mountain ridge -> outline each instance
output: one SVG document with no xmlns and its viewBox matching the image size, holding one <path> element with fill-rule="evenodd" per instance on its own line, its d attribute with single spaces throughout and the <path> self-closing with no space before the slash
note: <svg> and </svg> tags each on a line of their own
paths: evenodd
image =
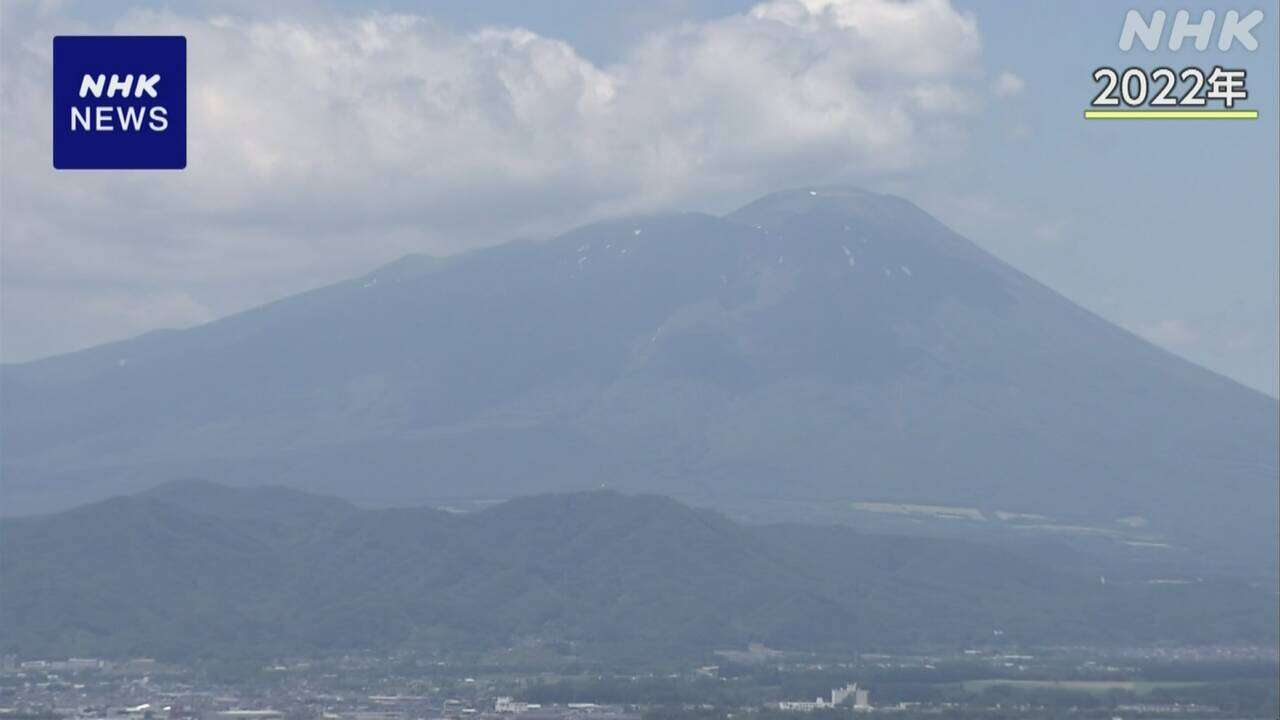
<svg viewBox="0 0 1280 720">
<path fill-rule="evenodd" d="M 426 508 L 360 509 L 329 499 L 203 483 L 113 498 L 52 515 L 0 520 L 6 560 L 0 567 L 2 650 L 32 657 L 147 655 L 175 661 L 264 658 L 358 651 L 483 653 L 515 645 L 540 647 L 560 657 L 660 659 L 693 657 L 754 641 L 797 651 L 830 651 L 1094 642 L 1104 645 L 1161 641 L 1264 644 L 1277 636 L 1266 590 L 1234 582 L 1162 585 L 1120 577 L 1100 586 L 1095 575 L 1046 563 L 1043 558 L 977 543 L 865 534 L 840 526 L 746 525 L 657 496 L 600 491 L 522 498 L 463 515 Z M 248 517 L 220 510 L 258 506 Z M 299 523 L 299 507 L 311 517 Z"/>
<path fill-rule="evenodd" d="M 905 200 L 847 189 L 808 188 L 769 195 L 723 219 L 695 212 L 599 222 L 546 241 L 513 243 L 445 259 L 400 260 L 372 273 L 188 330 L 2 370 L 6 513 L 53 509 L 178 477 L 197 476 L 246 484 L 279 483 L 389 506 L 454 498 L 489 499 L 600 486 L 664 493 L 716 507 L 756 499 L 960 506 L 1047 516 L 1055 526 L 1115 529 L 1121 519 L 1139 518 L 1150 536 L 1134 538 L 1227 557 L 1244 547 L 1269 565 L 1276 527 L 1276 401 L 1161 350 L 1085 310 L 978 248 Z"/>
</svg>

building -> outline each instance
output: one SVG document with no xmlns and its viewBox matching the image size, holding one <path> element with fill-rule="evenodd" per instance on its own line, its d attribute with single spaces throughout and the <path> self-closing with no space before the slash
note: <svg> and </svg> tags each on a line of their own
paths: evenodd
<svg viewBox="0 0 1280 720">
<path fill-rule="evenodd" d="M 541 705 L 536 703 L 528 703 L 516 701 L 509 697 L 496 697 L 494 704 L 494 711 L 497 713 L 524 713 L 533 710 L 537 710 L 541 709 Z"/>
<path fill-rule="evenodd" d="M 858 687 L 857 683 L 851 683 L 839 688 L 833 688 L 830 693 L 830 700 L 819 697 L 812 701 L 783 701 L 778 704 L 779 710 L 798 712 L 812 712 L 816 710 L 831 708 L 847 703 L 851 700 L 854 710 L 871 710 L 868 690 Z"/>
</svg>

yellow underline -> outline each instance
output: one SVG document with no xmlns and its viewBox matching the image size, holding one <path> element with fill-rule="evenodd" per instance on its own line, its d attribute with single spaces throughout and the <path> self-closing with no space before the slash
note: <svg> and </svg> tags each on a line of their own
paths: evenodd
<svg viewBox="0 0 1280 720">
<path fill-rule="evenodd" d="M 1084 110 L 1084 119 L 1129 120 L 1148 119 L 1171 120 L 1258 120 L 1259 114 L 1257 110 L 1237 109 L 1239 110 Z"/>
</svg>

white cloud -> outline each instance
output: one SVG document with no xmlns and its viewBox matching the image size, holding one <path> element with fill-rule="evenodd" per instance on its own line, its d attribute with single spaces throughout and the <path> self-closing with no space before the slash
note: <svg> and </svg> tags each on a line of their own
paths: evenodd
<svg viewBox="0 0 1280 720">
<path fill-rule="evenodd" d="M 2 219 L 6 326 L 6 358 L 26 357 L 135 332 L 148 322 L 191 322 L 349 275 L 408 251 L 451 252 L 520 235 L 545 233 L 604 215 L 678 205 L 698 207 L 780 186 L 837 179 L 868 179 L 919 165 L 963 145 L 963 122 L 981 100 L 980 40 L 974 20 L 942 0 L 775 0 L 741 15 L 677 26 L 645 37 L 611 66 L 597 67 L 564 43 L 517 28 L 489 28 L 461 35 L 422 17 L 380 14 L 261 20 L 130 11 L 108 26 L 86 25 L 44 10 L 26 12 L 4 5 Z M 180 173 L 55 173 L 49 165 L 49 36 L 68 31 L 186 35 L 188 39 L 188 169 Z M 77 287 L 65 311 L 97 329 L 79 340 L 39 333 L 39 320 L 52 286 Z M 97 320 L 101 307 L 147 307 L 147 299 L 182 295 L 193 304 L 184 312 Z"/>
<path fill-rule="evenodd" d="M 1020 94 L 1025 88 L 1025 81 L 1019 76 L 1014 73 L 1008 71 L 1004 71 L 999 74 L 992 83 L 992 92 L 998 97 L 1005 98 L 1014 96 Z"/>
</svg>

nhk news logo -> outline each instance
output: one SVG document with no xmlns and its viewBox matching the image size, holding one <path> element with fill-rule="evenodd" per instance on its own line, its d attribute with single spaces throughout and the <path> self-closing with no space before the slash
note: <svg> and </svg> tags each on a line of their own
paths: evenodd
<svg viewBox="0 0 1280 720">
<path fill-rule="evenodd" d="M 53 166 L 58 169 L 183 169 L 186 165 L 186 42 L 183 36 L 58 36 L 53 39 Z"/>
</svg>

